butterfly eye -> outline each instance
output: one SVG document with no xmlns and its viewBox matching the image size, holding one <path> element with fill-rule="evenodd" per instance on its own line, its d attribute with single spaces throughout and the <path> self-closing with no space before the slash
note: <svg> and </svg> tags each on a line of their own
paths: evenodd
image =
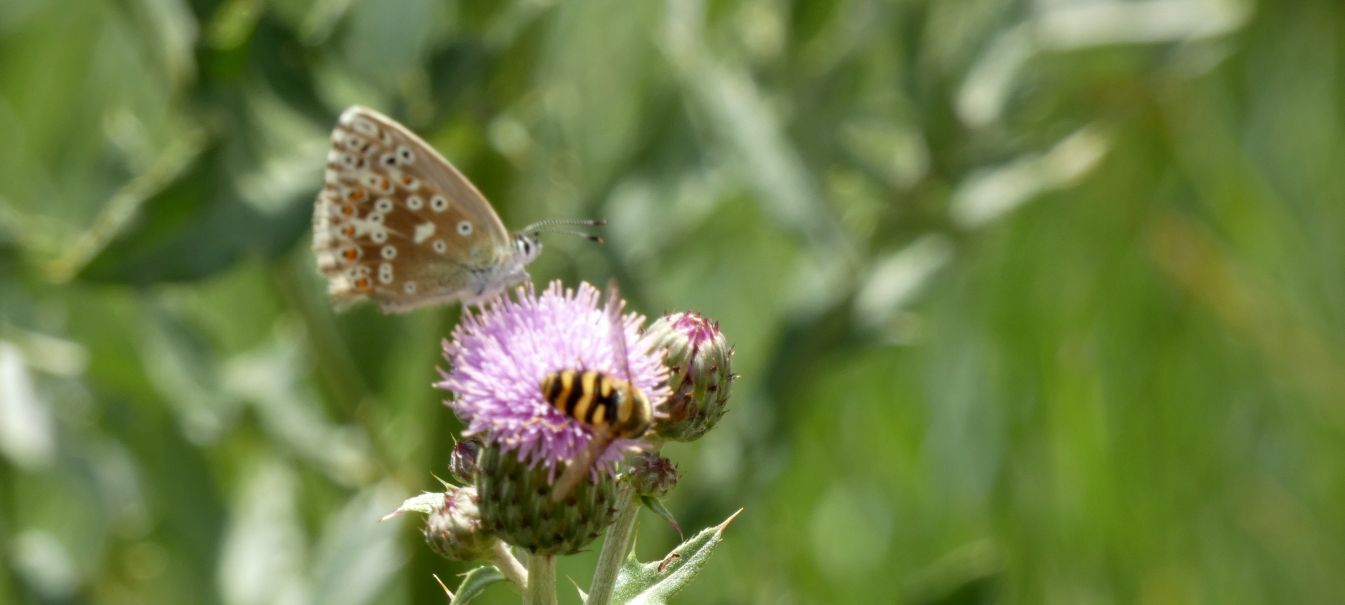
<svg viewBox="0 0 1345 605">
<path fill-rule="evenodd" d="M 465 220 L 459 223 L 457 227 L 459 234 L 463 236 L 467 236 L 471 234 L 473 228 L 471 223 Z"/>
<path fill-rule="evenodd" d="M 400 146 L 397 151 L 398 157 L 402 163 L 409 164 L 413 162 L 414 156 L 410 149 L 405 146 Z"/>
<path fill-rule="evenodd" d="M 383 198 L 376 203 L 376 211 L 382 213 L 390 212 L 394 208 L 394 203 L 391 199 Z"/>
<path fill-rule="evenodd" d="M 389 263 L 384 262 L 379 265 L 379 273 L 378 277 L 380 282 L 384 284 L 390 284 L 393 280 L 393 266 Z"/>
<path fill-rule="evenodd" d="M 443 196 L 434 196 L 431 200 L 431 208 L 436 212 L 442 212 L 448 208 L 448 202 Z"/>
<path fill-rule="evenodd" d="M 432 245 L 433 248 L 436 253 L 443 254 L 447 252 L 447 246 L 445 242 L 441 240 L 435 240 Z"/>
<path fill-rule="evenodd" d="M 375 231 L 370 234 L 371 239 L 376 243 L 383 244 L 387 239 L 387 232 L 381 229 L 376 231 Z"/>
<path fill-rule="evenodd" d="M 408 281 L 404 285 L 404 292 L 407 294 L 414 294 L 416 291 L 416 286 L 415 282 Z"/>
<path fill-rule="evenodd" d="M 383 155 L 380 159 L 381 163 L 389 167 L 394 167 L 397 163 L 397 157 L 393 154 L 389 153 Z"/>
<path fill-rule="evenodd" d="M 385 259 L 390 260 L 394 259 L 397 255 L 397 251 L 395 247 L 391 245 L 388 245 L 383 247 L 380 251 L 381 256 Z"/>
<path fill-rule="evenodd" d="M 409 196 L 406 201 L 407 208 L 411 210 L 418 210 L 422 208 L 423 204 L 423 200 L 416 196 Z"/>
</svg>

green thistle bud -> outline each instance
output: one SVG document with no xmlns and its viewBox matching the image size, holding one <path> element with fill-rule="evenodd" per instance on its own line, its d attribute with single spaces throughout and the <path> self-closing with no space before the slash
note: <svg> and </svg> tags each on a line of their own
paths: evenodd
<svg viewBox="0 0 1345 605">
<path fill-rule="evenodd" d="M 675 487 L 678 477 L 677 467 L 669 460 L 657 454 L 645 452 L 634 456 L 626 476 L 636 493 L 642 496 L 661 498 Z"/>
<path fill-rule="evenodd" d="M 472 487 L 450 487 L 448 492 L 432 495 L 443 497 L 437 499 L 427 517 L 423 533 L 427 543 L 434 552 L 449 559 L 468 560 L 484 558 L 497 542 L 496 537 L 484 529 L 478 506 L 477 490 Z"/>
<path fill-rule="evenodd" d="M 539 555 L 572 554 L 588 544 L 615 518 L 615 482 L 608 473 L 598 473 L 599 482 L 580 481 L 568 497 L 558 502 L 551 498 L 553 475 L 543 466 L 530 467 L 527 463 L 519 460 L 515 452 L 502 449 L 496 446 L 487 446 L 482 450 L 477 477 L 482 517 L 486 527 L 506 542 Z"/>
<path fill-rule="evenodd" d="M 450 457 L 449 470 L 453 477 L 462 484 L 471 485 L 475 483 L 479 455 L 481 448 L 481 442 L 475 438 L 456 442 Z"/>
<path fill-rule="evenodd" d="M 650 325 L 645 334 L 654 342 L 655 351 L 661 349 L 665 352 L 664 362 L 669 370 L 668 383 L 673 393 L 657 407 L 654 429 L 661 437 L 676 441 L 692 441 L 699 438 L 716 424 L 725 412 L 732 381 L 737 377 L 732 372 L 731 362 L 733 351 L 720 332 L 717 324 L 695 313 L 678 313 L 665 316 Z"/>
</svg>

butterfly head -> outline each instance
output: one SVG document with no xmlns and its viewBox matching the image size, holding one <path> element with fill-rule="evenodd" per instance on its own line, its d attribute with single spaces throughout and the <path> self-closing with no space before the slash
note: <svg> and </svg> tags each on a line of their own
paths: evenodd
<svg viewBox="0 0 1345 605">
<path fill-rule="evenodd" d="M 540 253 L 542 248 L 542 244 L 539 230 L 518 232 L 514 237 L 514 246 L 519 265 L 527 265 L 537 258 Z"/>
</svg>

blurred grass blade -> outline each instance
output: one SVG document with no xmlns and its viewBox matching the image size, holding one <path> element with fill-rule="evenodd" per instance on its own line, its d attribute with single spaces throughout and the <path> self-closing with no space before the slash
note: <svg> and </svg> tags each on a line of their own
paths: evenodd
<svg viewBox="0 0 1345 605">
<path fill-rule="evenodd" d="M 998 167 L 980 170 L 967 177 L 952 194 L 951 218 L 961 227 L 971 229 L 982 227 L 1045 193 L 1071 186 L 1088 173 L 1098 164 L 1110 146 L 1109 138 L 1098 126 L 1082 128 L 1067 136 L 1045 153 L 1026 155 Z"/>
<path fill-rule="evenodd" d="M 297 479 L 288 467 L 276 460 L 262 460 L 250 468 L 243 487 L 231 509 L 235 511 L 221 548 L 219 577 L 220 591 L 228 605 L 270 605 L 308 592 L 305 574 L 305 535 L 298 516 Z"/>
<path fill-rule="evenodd" d="M 85 271 L 103 253 L 107 246 L 141 221 L 146 210 L 145 205 L 171 188 L 190 181 L 201 169 L 201 159 L 209 140 L 203 131 L 197 130 L 183 134 L 166 147 L 148 170 L 129 182 L 111 197 L 94 223 L 69 246 L 65 254 L 49 264 L 46 271 L 53 281 L 64 282 Z"/>
<path fill-rule="evenodd" d="M 20 349 L 8 341 L 0 340 L 0 453 L 18 468 L 32 471 L 49 465 L 54 458 L 56 446 L 55 427 L 49 406 L 39 395 Z"/>
<path fill-rule="evenodd" d="M 890 324 L 899 311 L 905 308 L 935 274 L 951 261 L 955 250 L 953 244 L 948 238 L 938 235 L 926 235 L 896 252 L 875 259 L 855 296 L 854 309 L 858 324 L 868 331 L 874 331 Z"/>
<path fill-rule="evenodd" d="M 384 513 L 397 505 L 399 488 L 389 483 L 380 483 L 367 488 L 354 496 L 344 508 L 329 517 L 316 550 L 313 574 L 313 602 L 329 605 L 364 605 L 379 599 L 384 588 L 404 562 L 404 556 L 399 553 L 397 528 L 390 524 L 381 524 L 377 522 Z"/>
</svg>

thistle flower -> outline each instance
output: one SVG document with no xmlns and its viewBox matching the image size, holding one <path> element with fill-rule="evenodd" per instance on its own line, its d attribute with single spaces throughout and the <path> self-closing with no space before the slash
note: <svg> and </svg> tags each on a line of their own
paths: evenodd
<svg viewBox="0 0 1345 605">
<path fill-rule="evenodd" d="M 458 560 L 470 560 L 484 557 L 497 541 L 496 537 L 484 529 L 478 507 L 476 490 L 471 487 L 452 488 L 443 494 L 443 498 L 427 516 L 423 534 L 428 545 L 438 554 L 446 558 Z"/>
<path fill-rule="evenodd" d="M 628 381 L 655 403 L 667 396 L 666 369 L 638 330 L 644 318 L 636 314 L 623 314 L 617 322 L 599 302 L 599 291 L 588 283 L 569 291 L 555 281 L 539 295 L 531 286 L 517 289 L 516 300 L 503 298 L 486 309 L 466 314 L 443 349 L 450 366 L 436 386 L 451 391 L 455 397 L 447 404 L 467 423 L 466 434 L 479 436 L 484 444 L 475 475 L 482 519 L 489 530 L 507 542 L 541 555 L 573 553 L 590 542 L 614 518 L 615 466 L 633 440 L 617 438 L 595 457 L 593 474 L 559 502 L 550 497 L 559 471 L 585 453 L 595 435 L 592 429 L 545 402 L 541 387 L 544 377 L 563 370 L 594 370 Z M 625 360 L 621 359 L 620 339 L 624 339 Z"/>
<path fill-rule="evenodd" d="M 498 539 L 484 527 L 478 507 L 479 499 L 475 487 L 460 487 L 444 484 L 446 491 L 441 493 L 425 493 L 408 499 L 397 509 L 382 519 L 386 520 L 406 512 L 419 512 L 426 515 L 426 522 L 422 532 L 427 543 L 435 553 L 450 559 L 463 560 L 487 558 L 488 554 L 498 543 Z"/>
<path fill-rule="evenodd" d="M 654 429 L 660 437 L 677 441 L 693 441 L 712 428 L 725 413 L 731 384 L 738 377 L 731 371 L 733 350 L 719 330 L 718 324 L 696 313 L 675 313 L 663 317 L 652 323 L 644 335 L 664 354 L 664 361 L 670 372 L 668 381 L 672 389 L 672 394 L 656 406 L 657 420 Z"/>
<path fill-rule="evenodd" d="M 674 488 L 678 479 L 678 470 L 675 464 L 656 453 L 646 452 L 635 456 L 627 473 L 627 479 L 638 495 L 661 498 Z"/>
<path fill-rule="evenodd" d="M 539 295 L 529 286 L 517 289 L 517 301 L 504 296 L 486 309 L 465 315 L 443 348 L 450 367 L 435 386 L 453 392 L 454 398 L 446 404 L 467 423 L 466 435 L 478 435 L 489 445 L 513 452 L 530 466 L 542 466 L 552 473 L 581 454 L 593 436 L 593 430 L 563 413 L 545 401 L 540 386 L 547 374 L 569 369 L 595 370 L 626 379 L 656 404 L 668 395 L 665 369 L 657 352 L 651 352 L 653 342 L 639 333 L 644 317 L 630 312 L 620 317 L 627 351 L 626 364 L 619 359 L 616 327 L 600 304 L 598 289 L 584 282 L 577 290 L 564 289 L 557 280 Z M 623 451 L 634 444 L 631 439 L 617 439 L 600 454 L 596 466 L 611 475 Z"/>
</svg>

